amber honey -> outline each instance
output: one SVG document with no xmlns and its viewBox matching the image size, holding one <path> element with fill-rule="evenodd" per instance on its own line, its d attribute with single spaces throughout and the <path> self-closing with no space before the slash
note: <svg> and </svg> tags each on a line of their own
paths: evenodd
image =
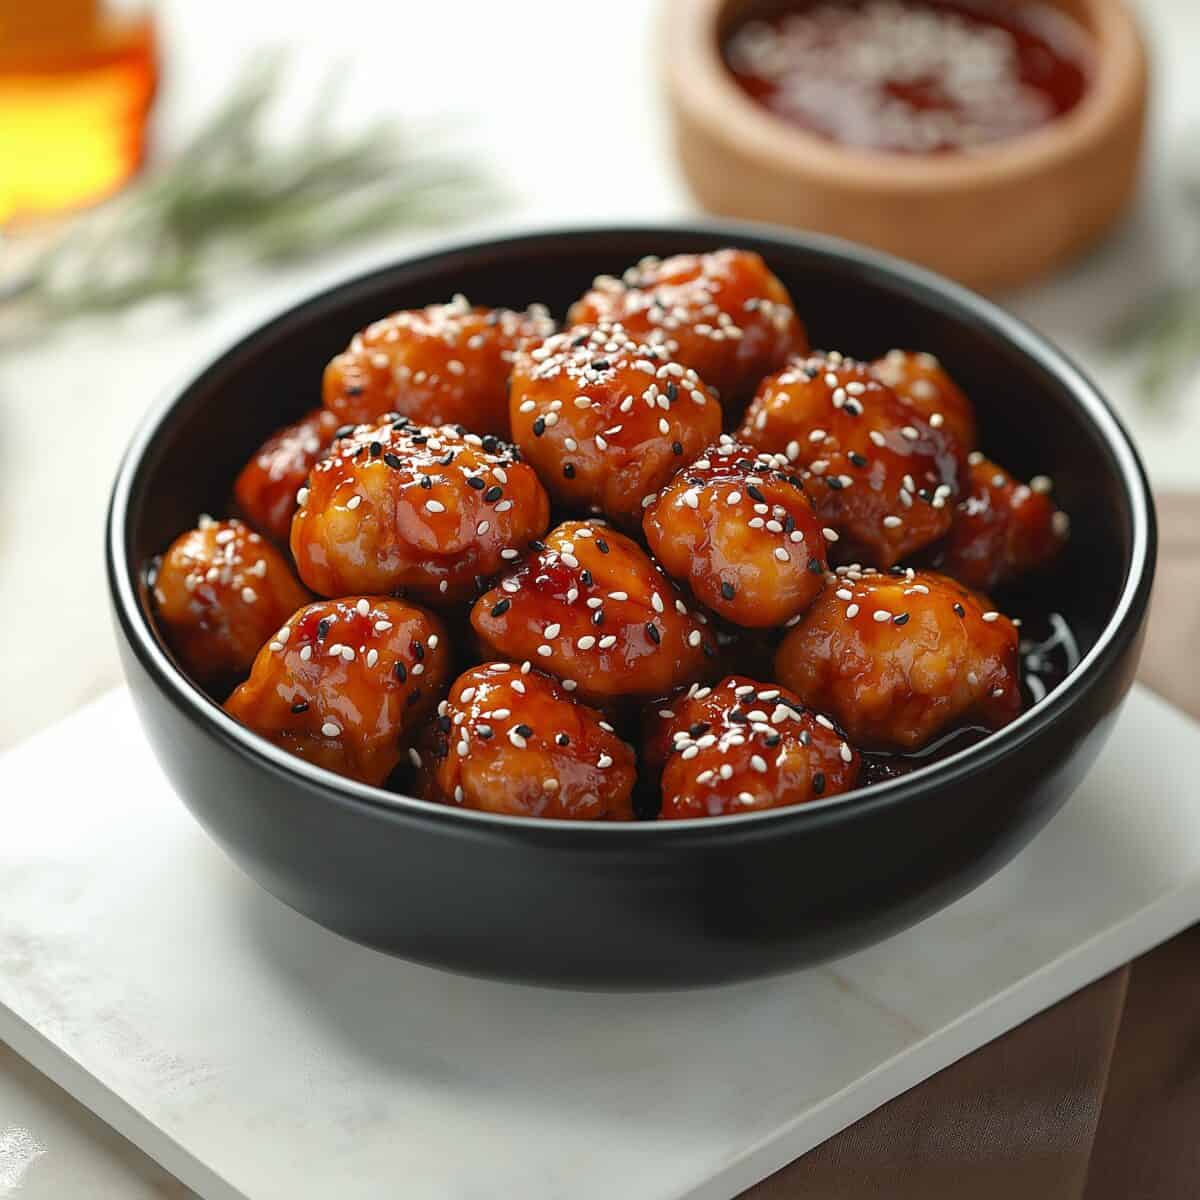
<svg viewBox="0 0 1200 1200">
<path fill-rule="evenodd" d="M 157 60 L 153 22 L 148 12 L 133 15 L 111 13 L 100 0 L 0 0 L 0 223 L 90 204 L 112 193 L 136 171 L 144 156 L 147 119 L 157 80 Z"/>
</svg>

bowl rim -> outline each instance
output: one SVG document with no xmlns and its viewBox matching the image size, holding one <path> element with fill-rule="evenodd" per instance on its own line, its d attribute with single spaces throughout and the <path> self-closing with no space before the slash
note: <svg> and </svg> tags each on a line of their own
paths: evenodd
<svg viewBox="0 0 1200 1200">
<path fill-rule="evenodd" d="M 926 269 L 882 252 L 826 235 L 805 234 L 762 223 L 702 219 L 673 222 L 532 226 L 478 239 L 452 239 L 325 287 L 267 316 L 250 319 L 222 352 L 187 370 L 181 382 L 170 385 L 141 419 L 121 460 L 112 489 L 105 527 L 106 574 L 119 631 L 154 684 L 179 711 L 214 739 L 275 775 L 302 783 L 340 805 L 387 818 L 450 825 L 467 832 L 609 848 L 628 839 L 649 839 L 654 843 L 767 836 L 799 822 L 815 828 L 911 800 L 928 788 L 960 783 L 1013 753 L 1078 707 L 1107 664 L 1120 655 L 1139 630 L 1153 581 L 1157 543 L 1156 516 L 1147 476 L 1129 434 L 1099 389 L 1063 352 L 1021 320 L 981 296 Z M 579 822 L 498 814 L 438 804 L 360 783 L 297 758 L 240 724 L 175 665 L 139 602 L 138 587 L 145 567 L 126 554 L 132 532 L 132 499 L 160 433 L 196 391 L 264 337 L 279 334 L 290 323 L 344 305 L 348 293 L 370 290 L 399 271 L 414 273 L 452 258 L 477 258 L 499 252 L 507 257 L 532 244 L 594 243 L 625 238 L 677 238 L 692 235 L 736 245 L 745 239 L 844 263 L 869 276 L 903 287 L 918 304 L 934 304 L 960 323 L 965 321 L 1003 339 L 1064 387 L 1099 434 L 1117 466 L 1131 520 L 1130 559 L 1117 604 L 1074 671 L 1008 725 L 972 745 L 903 776 L 819 800 L 748 813 L 667 821 Z"/>
<path fill-rule="evenodd" d="M 905 197 L 915 193 L 972 191 L 1048 171 L 1104 143 L 1120 126 L 1124 116 L 1144 98 L 1147 74 L 1146 48 L 1136 19 L 1122 0 L 1080 0 L 1086 15 L 1072 18 L 1084 27 L 1095 46 L 1085 93 L 1071 111 L 1030 132 L 989 144 L 978 151 L 946 155 L 900 154 L 849 146 L 820 137 L 771 113 L 744 92 L 725 65 L 717 33 L 733 0 L 670 0 L 662 10 L 662 28 L 678 49 L 667 61 L 666 73 L 673 99 L 708 129 L 776 173 L 828 179 L 839 187 Z"/>
</svg>

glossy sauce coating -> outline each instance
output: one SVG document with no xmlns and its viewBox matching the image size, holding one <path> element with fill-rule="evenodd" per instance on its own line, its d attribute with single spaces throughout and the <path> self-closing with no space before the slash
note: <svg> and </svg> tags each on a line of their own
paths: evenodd
<svg viewBox="0 0 1200 1200">
<path fill-rule="evenodd" d="M 781 625 L 804 610 L 825 586 L 826 540 L 800 477 L 778 456 L 759 452 L 726 439 L 678 474 L 644 514 L 644 532 L 652 552 L 672 577 L 688 582 L 694 595 L 716 614 L 737 625 L 761 628 Z"/>
<path fill-rule="evenodd" d="M 934 428 L 945 428 L 955 439 L 964 454 L 974 449 L 977 442 L 977 429 L 973 408 L 968 398 L 944 369 L 937 358 L 931 354 L 893 349 L 870 365 L 879 379 L 893 390 L 898 397 Z"/>
<path fill-rule="evenodd" d="M 634 541 L 600 523 L 570 521 L 556 527 L 526 560 L 477 601 L 470 619 L 488 654 L 520 662 L 526 660 L 564 680 L 566 689 L 595 702 L 661 695 L 704 676 L 716 644 L 701 615 L 689 611 L 678 590 Z"/>
<path fill-rule="evenodd" d="M 314 467 L 292 523 L 291 547 L 301 578 L 320 595 L 393 592 L 402 588 L 428 603 L 451 603 L 476 595 L 486 578 L 514 560 L 548 527 L 550 502 L 536 476 L 511 447 L 493 437 L 411 424 L 404 417 L 358 428 L 348 436 L 337 439 L 327 456 Z"/>
<path fill-rule="evenodd" d="M 313 466 L 329 447 L 339 426 L 339 419 L 327 409 L 316 409 L 294 424 L 281 428 L 264 443 L 241 471 L 234 485 L 234 497 L 241 512 L 254 527 L 281 545 L 287 545 L 298 489 L 304 485 Z"/>
<path fill-rule="evenodd" d="M 449 679 L 449 655 L 444 627 L 433 613 L 398 600 L 381 597 L 350 597 L 307 605 L 276 631 L 257 656 L 249 679 L 232 694 L 225 706 L 230 715 L 286 751 L 315 764 L 365 783 L 380 786 L 401 760 L 404 745 L 418 732 Z"/>
<path fill-rule="evenodd" d="M 1051 500 L 1052 482 L 1045 476 L 1037 476 L 1026 485 L 976 451 L 970 461 L 967 493 L 956 507 L 950 533 L 934 559 L 939 569 L 975 589 L 989 590 L 1052 561 L 1065 544 L 1069 534 L 1069 519 Z"/>
<path fill-rule="evenodd" d="M 638 343 L 613 326 L 581 326 L 516 355 L 510 387 L 511 423 L 516 443 L 559 504 L 600 513 L 627 529 L 639 529 L 644 501 L 668 481 L 680 465 L 691 461 L 721 432 L 721 405 L 693 371 L 667 359 L 664 347 Z"/>
<path fill-rule="evenodd" d="M 446 304 L 398 312 L 374 323 L 354 336 L 347 350 L 335 357 L 324 371 L 324 404 L 344 423 L 362 423 L 377 420 L 387 413 L 396 411 L 417 423 L 435 426 L 462 424 L 479 433 L 508 437 L 507 382 L 512 352 L 525 342 L 541 340 L 555 329 L 544 307 L 535 305 L 523 312 L 473 307 L 461 296 Z"/>
<path fill-rule="evenodd" d="M 426 799 L 500 814 L 573 820 L 630 820 L 633 816 L 631 797 L 636 776 L 635 753 L 604 720 L 602 714 L 574 699 L 558 681 L 542 673 L 508 663 L 491 663 L 474 667 L 456 680 L 420 751 L 420 793 Z"/>
<path fill-rule="evenodd" d="M 239 520 L 217 521 L 202 516 L 198 528 L 186 532 L 173 542 L 156 570 L 153 581 L 154 606 L 169 641 L 191 675 L 202 681 L 215 682 L 246 675 L 259 649 L 275 629 L 310 598 L 279 551 Z"/>
<path fill-rule="evenodd" d="M 844 792 L 853 787 L 860 771 L 860 758 L 828 719 L 807 709 L 796 696 L 774 684 L 759 683 L 742 675 L 730 675 L 713 687 L 693 687 L 657 708 L 651 730 L 648 758 L 666 759 L 661 774 L 662 820 L 726 815 L 791 805 Z"/>
<path fill-rule="evenodd" d="M 782 642 L 776 654 L 775 677 L 810 706 L 836 719 L 856 746 L 865 749 L 914 750 L 957 723 L 976 723 L 995 729 L 1014 719 L 1021 709 L 1017 629 L 1009 618 L 995 611 L 985 599 L 943 575 L 909 570 L 889 573 L 851 567 L 839 569 L 836 578 Z"/>
<path fill-rule="evenodd" d="M 589 291 L 571 307 L 568 318 L 571 325 L 619 322 L 633 338 L 665 346 L 671 358 L 695 370 L 709 387 L 716 388 L 729 415 L 735 415 L 763 376 L 781 367 L 790 355 L 807 350 L 807 338 L 786 290 L 757 253 L 730 248 L 703 255 L 683 254 L 664 259 L 646 257 L 620 277 L 598 276 Z"/>
<path fill-rule="evenodd" d="M 834 552 L 842 563 L 857 558 L 887 568 L 945 534 L 950 526 L 958 476 L 959 447 L 946 428 L 934 428 L 907 406 L 863 364 L 832 353 L 793 361 L 783 371 L 764 380 L 745 417 L 738 439 L 760 450 L 785 454 L 789 462 L 812 473 L 806 484 L 816 512 L 841 543 Z"/>
</svg>

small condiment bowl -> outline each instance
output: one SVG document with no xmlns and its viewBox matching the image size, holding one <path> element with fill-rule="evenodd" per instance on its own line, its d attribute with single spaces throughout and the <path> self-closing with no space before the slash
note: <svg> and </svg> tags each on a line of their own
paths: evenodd
<svg viewBox="0 0 1200 1200">
<path fill-rule="evenodd" d="M 704 208 L 723 215 L 789 225 L 858 241 L 922 264 L 975 288 L 989 290 L 1023 284 L 1067 262 L 1099 239 L 1125 211 L 1135 191 L 1142 148 L 1147 98 L 1147 55 L 1138 27 L 1121 0 L 1046 0 L 1082 25 L 1095 45 L 1089 87 L 1073 110 L 1032 132 L 973 151 L 938 154 L 897 154 L 844 147 L 790 124 L 750 98 L 733 78 L 720 53 L 724 38 L 749 14 L 761 15 L 764 6 L 751 0 L 667 0 L 663 16 L 670 40 L 666 76 L 679 156 L 693 192 Z"/>
</svg>

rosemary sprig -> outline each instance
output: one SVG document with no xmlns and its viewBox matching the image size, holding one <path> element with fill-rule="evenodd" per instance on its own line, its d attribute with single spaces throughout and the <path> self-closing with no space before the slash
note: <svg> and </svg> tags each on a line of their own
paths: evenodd
<svg viewBox="0 0 1200 1200">
<path fill-rule="evenodd" d="M 1184 173 L 1179 189 L 1192 246 L 1180 255 L 1185 264 L 1176 275 L 1112 330 L 1109 339 L 1110 348 L 1119 354 L 1136 356 L 1140 364 L 1139 383 L 1143 397 L 1151 405 L 1160 406 L 1174 385 L 1200 360 L 1200 189 L 1200 166 Z"/>
<path fill-rule="evenodd" d="M 474 166 L 444 154 L 444 130 L 427 130 L 407 136 L 392 121 L 381 121 L 351 135 L 335 136 L 329 121 L 336 108 L 332 77 L 318 92 L 310 116 L 293 142 L 281 143 L 268 137 L 265 129 L 283 77 L 284 58 L 271 55 L 246 72 L 222 106 L 171 161 L 150 172 L 114 200 L 78 218 L 62 238 L 34 258 L 18 288 L 10 287 L 6 306 L 19 308 L 20 322 L 32 329 L 73 316 L 119 311 L 155 297 L 170 296 L 191 301 L 203 300 L 219 261 L 277 264 L 299 260 L 391 228 L 452 222 L 495 194 Z"/>
</svg>

